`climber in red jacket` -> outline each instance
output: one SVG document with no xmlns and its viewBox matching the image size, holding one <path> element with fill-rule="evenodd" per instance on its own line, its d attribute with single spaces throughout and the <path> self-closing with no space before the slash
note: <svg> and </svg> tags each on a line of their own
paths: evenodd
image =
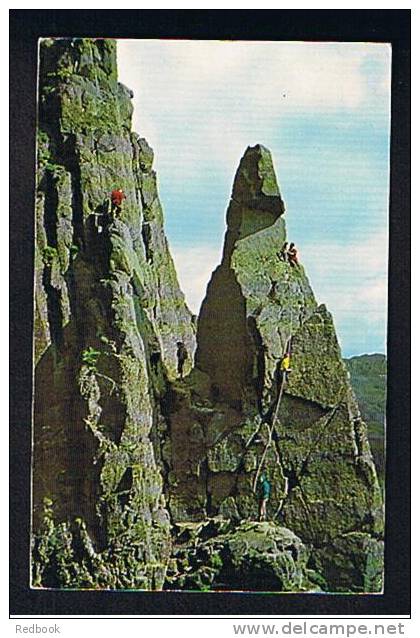
<svg viewBox="0 0 420 638">
<path fill-rule="evenodd" d="M 126 196 L 122 190 L 123 189 L 114 189 L 111 194 L 111 214 L 115 213 L 116 218 L 121 215 L 121 209 L 123 200 L 126 199 Z"/>
</svg>

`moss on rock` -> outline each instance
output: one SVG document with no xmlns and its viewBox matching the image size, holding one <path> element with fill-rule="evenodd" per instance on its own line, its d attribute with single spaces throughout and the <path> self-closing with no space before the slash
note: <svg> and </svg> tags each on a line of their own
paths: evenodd
<svg viewBox="0 0 420 638">
<path fill-rule="evenodd" d="M 33 586 L 159 589 L 163 587 L 207 590 L 231 588 L 282 591 L 377 591 L 381 590 L 383 517 L 382 500 L 365 429 L 344 368 L 332 318 L 324 305 L 318 307 L 302 265 L 291 267 L 278 254 L 286 238 L 285 211 L 269 150 L 260 145 L 247 149 L 238 168 L 227 213 L 227 229 L 222 261 L 212 276 L 198 321 L 197 352 L 194 321 L 180 289 L 165 233 L 152 150 L 146 141 L 131 131 L 132 93 L 117 80 L 115 41 L 77 38 L 41 41 L 36 215 L 35 290 L 35 346 Z M 272 485 L 267 523 L 258 523 L 257 479 L 264 472 Z M 127 195 L 118 219 L 109 211 L 109 192 L 118 186 Z M 177 341 L 184 342 L 188 353 L 182 381 L 177 372 Z M 291 339 L 292 371 L 284 382 L 279 365 Z"/>
<path fill-rule="evenodd" d="M 74 38 L 41 41 L 40 49 L 40 95 L 38 140 L 35 320 L 36 364 L 34 443 L 34 581 L 35 586 L 74 587 L 126 587 L 161 589 L 170 552 L 169 522 L 155 450 L 155 424 L 161 419 L 158 399 L 170 377 L 176 376 L 176 342 L 183 339 L 191 361 L 195 345 L 194 324 L 179 286 L 163 228 L 163 217 L 152 167 L 153 153 L 146 142 L 131 132 L 132 93 L 117 80 L 116 43 L 110 40 Z M 109 210 L 110 190 L 121 187 L 126 195 L 120 220 L 112 217 Z M 46 527 L 43 511 L 44 496 L 52 502 Z M 93 362 L 82 358 L 87 351 L 99 353 Z M 153 232 L 144 231 L 146 222 Z"/>
</svg>

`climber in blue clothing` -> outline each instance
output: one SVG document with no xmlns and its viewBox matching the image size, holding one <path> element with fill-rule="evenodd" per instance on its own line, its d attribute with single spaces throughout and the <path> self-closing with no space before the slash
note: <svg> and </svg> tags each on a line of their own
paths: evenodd
<svg viewBox="0 0 420 638">
<path fill-rule="evenodd" d="M 271 485 L 268 479 L 265 474 L 261 474 L 259 481 L 259 521 L 267 520 L 266 519 L 267 514 L 266 510 L 266 506 L 270 496 L 271 489 Z"/>
</svg>

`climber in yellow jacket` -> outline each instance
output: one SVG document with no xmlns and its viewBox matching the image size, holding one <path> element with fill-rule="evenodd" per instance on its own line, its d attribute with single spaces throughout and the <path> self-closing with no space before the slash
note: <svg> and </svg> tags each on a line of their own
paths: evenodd
<svg viewBox="0 0 420 638">
<path fill-rule="evenodd" d="M 285 377 L 285 381 L 286 379 L 287 381 L 288 375 L 291 371 L 291 360 L 290 353 L 286 352 L 283 357 L 280 368 L 282 373 Z"/>
</svg>

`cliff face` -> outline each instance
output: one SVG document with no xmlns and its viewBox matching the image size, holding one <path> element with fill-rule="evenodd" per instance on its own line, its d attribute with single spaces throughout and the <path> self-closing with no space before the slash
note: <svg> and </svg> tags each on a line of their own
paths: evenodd
<svg viewBox="0 0 420 638">
<path fill-rule="evenodd" d="M 36 216 L 35 359 L 33 522 L 36 540 L 34 584 L 51 585 L 162 587 L 170 548 L 169 520 L 162 491 L 162 479 L 156 463 L 153 441 L 162 422 L 157 400 L 167 381 L 176 373 L 178 339 L 187 346 L 190 367 L 195 346 L 195 327 L 179 287 L 163 229 L 163 218 L 152 163 L 154 154 L 146 142 L 131 131 L 131 92 L 117 81 L 115 42 L 103 40 L 46 40 L 41 46 Z M 117 219 L 107 211 L 110 190 L 121 187 L 126 195 L 121 217 Z"/>
<path fill-rule="evenodd" d="M 35 373 L 33 483 L 33 585 L 55 587 L 215 589 L 246 587 L 279 591 L 380 591 L 382 571 L 382 500 L 366 434 L 342 359 L 331 316 L 324 306 L 318 306 L 302 266 L 292 268 L 277 255 L 286 238 L 284 208 L 269 151 L 261 146 L 248 148 L 238 168 L 229 205 L 223 259 L 211 278 L 198 320 L 196 349 L 195 326 L 180 289 L 166 240 L 153 165 L 153 153 L 146 141 L 131 131 L 131 92 L 117 81 L 115 43 L 107 40 L 44 40 L 41 46 L 36 217 L 35 294 Z M 263 472 L 271 483 L 267 522 L 258 524 L 258 480 Z M 109 212 L 109 192 L 121 187 L 126 195 L 121 216 Z M 284 383 L 279 363 L 291 339 L 292 371 Z M 177 344 L 181 340 L 188 351 L 183 380 L 177 376 Z"/>
</svg>

